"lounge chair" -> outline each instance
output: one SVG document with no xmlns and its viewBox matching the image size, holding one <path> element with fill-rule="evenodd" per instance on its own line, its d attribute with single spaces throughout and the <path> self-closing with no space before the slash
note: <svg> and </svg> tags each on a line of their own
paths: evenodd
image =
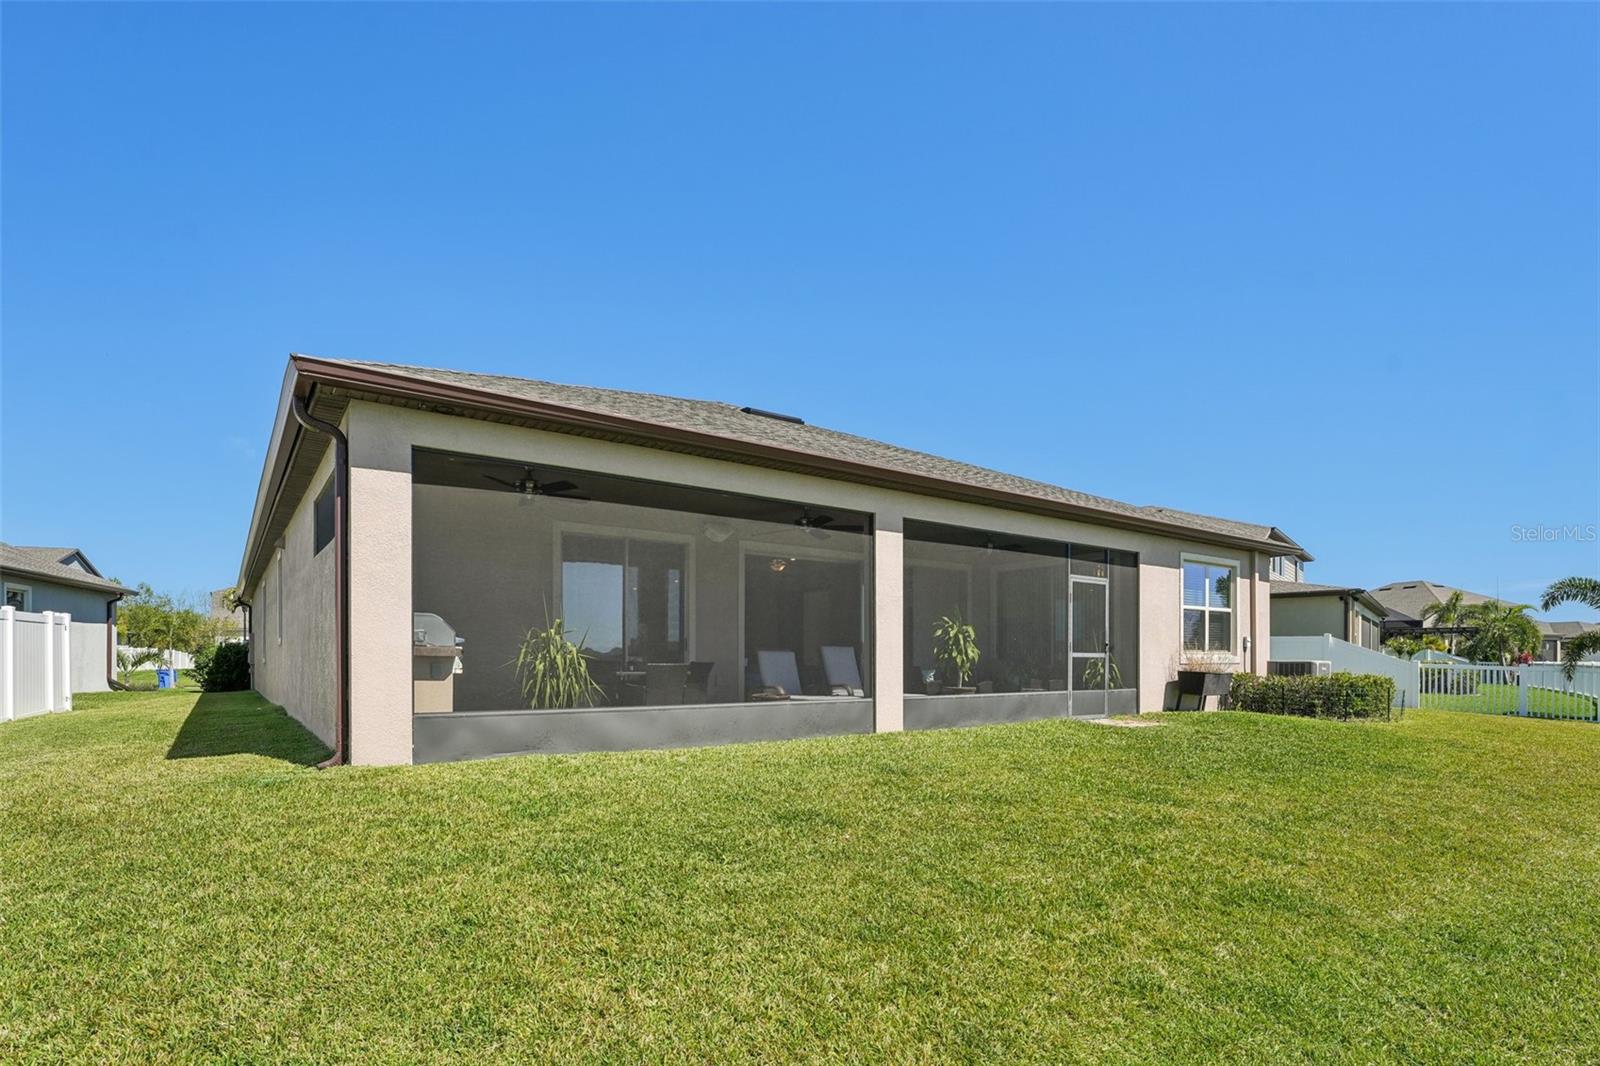
<svg viewBox="0 0 1600 1066">
<path fill-rule="evenodd" d="M 864 689 L 854 648 L 849 646 L 822 646 L 821 651 L 822 660 L 828 686 L 832 695 L 842 696 L 865 697 Z"/>
</svg>

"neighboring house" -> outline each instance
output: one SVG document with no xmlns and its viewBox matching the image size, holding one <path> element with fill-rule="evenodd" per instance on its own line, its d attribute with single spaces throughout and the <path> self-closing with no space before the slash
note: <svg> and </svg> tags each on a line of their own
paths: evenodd
<svg viewBox="0 0 1600 1066">
<path fill-rule="evenodd" d="M 411 763 L 496 754 L 671 746 L 1154 710 L 1169 704 L 1180 658 L 1201 652 L 1237 670 L 1265 673 L 1270 627 L 1269 575 L 1274 557 L 1311 558 L 1277 527 L 1117 502 L 810 425 L 793 416 L 727 404 L 436 369 L 291 356 L 239 569 L 256 687 L 356 763 Z M 595 690 L 577 707 L 529 710 L 514 664 L 524 640 L 556 623 L 583 645 Z M 934 633 L 943 618 L 972 625 L 980 657 L 965 679 L 940 657 Z M 334 428 L 348 445 L 329 447 Z"/>
<path fill-rule="evenodd" d="M 245 632 L 245 613 L 242 607 L 230 606 L 229 602 L 234 590 L 231 587 L 212 591 L 209 595 L 209 615 L 212 620 L 220 623 L 219 642 L 225 643 L 243 641 Z"/>
<path fill-rule="evenodd" d="M 1295 583 L 1305 582 L 1306 561 L 1295 556 L 1277 556 L 1272 559 L 1269 569 L 1270 580 Z"/>
<path fill-rule="evenodd" d="M 1393 583 L 1372 590 L 1372 595 L 1390 612 L 1384 623 L 1384 636 L 1432 634 L 1471 637 L 1476 628 L 1465 624 L 1441 629 L 1431 617 L 1424 622 L 1423 615 L 1429 608 L 1445 602 L 1453 593 L 1461 592 L 1464 607 L 1495 601 L 1495 597 L 1421 580 Z M 1581 633 L 1600 629 L 1600 622 L 1550 622 L 1536 619 L 1535 623 L 1543 637 L 1538 657 L 1541 661 L 1561 661 L 1564 642 Z"/>
<path fill-rule="evenodd" d="M 1388 612 L 1384 627 L 1384 639 L 1396 635 L 1418 636 L 1425 632 L 1441 635 L 1469 635 L 1474 631 L 1472 627 L 1461 625 L 1442 629 L 1434 618 L 1423 619 L 1428 609 L 1444 603 L 1453 593 L 1461 592 L 1463 607 L 1490 602 L 1492 597 L 1428 581 L 1417 580 L 1392 583 L 1371 589 L 1371 594 Z"/>
<path fill-rule="evenodd" d="M 1566 642 L 1581 634 L 1588 632 L 1600 631 L 1600 622 L 1565 621 L 1559 622 L 1550 622 L 1538 620 L 1536 624 L 1541 632 L 1542 640 L 1539 657 L 1542 661 L 1553 662 L 1562 661 Z M 1600 656 L 1590 655 L 1585 658 L 1592 661 L 1600 658 Z"/>
<path fill-rule="evenodd" d="M 117 603 L 132 590 L 105 578 L 81 549 L 70 547 L 28 547 L 0 543 L 0 590 L 4 604 L 20 612 L 68 614 L 72 620 L 72 691 L 104 691 L 115 672 L 114 626 Z"/>
<path fill-rule="evenodd" d="M 1273 636 L 1320 636 L 1326 634 L 1371 650 L 1381 650 L 1383 624 L 1388 612 L 1366 589 L 1274 580 L 1269 587 L 1272 601 L 1271 632 Z"/>
</svg>

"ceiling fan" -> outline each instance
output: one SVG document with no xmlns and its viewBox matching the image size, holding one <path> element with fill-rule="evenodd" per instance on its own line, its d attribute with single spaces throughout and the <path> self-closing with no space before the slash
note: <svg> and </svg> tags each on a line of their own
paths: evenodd
<svg viewBox="0 0 1600 1066">
<path fill-rule="evenodd" d="M 864 532 L 865 528 L 862 524 L 846 525 L 836 525 L 834 516 L 826 514 L 813 515 L 808 508 L 803 508 L 802 515 L 794 520 L 794 524 L 804 529 L 813 536 L 819 539 L 826 539 L 831 532 L 846 532 L 857 533 Z"/>
<path fill-rule="evenodd" d="M 541 482 L 535 478 L 533 469 L 529 467 L 524 469 L 524 475 L 520 480 L 512 481 L 490 475 L 482 475 L 488 480 L 505 486 L 526 497 L 548 496 L 557 498 L 581 500 L 589 500 L 588 496 L 573 493 L 579 487 L 573 482 L 564 480 L 548 482 Z"/>
</svg>

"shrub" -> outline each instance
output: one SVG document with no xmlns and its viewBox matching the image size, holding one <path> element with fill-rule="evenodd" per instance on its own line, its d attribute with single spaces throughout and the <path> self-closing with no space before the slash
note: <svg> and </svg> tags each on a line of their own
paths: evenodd
<svg viewBox="0 0 1600 1066">
<path fill-rule="evenodd" d="M 1256 712 L 1343 720 L 1354 719 L 1392 720 L 1399 717 L 1400 711 L 1394 707 L 1395 685 L 1391 678 L 1381 675 L 1341 673 L 1319 676 L 1261 676 L 1245 673 L 1234 674 L 1229 697 L 1229 707 Z"/>
<path fill-rule="evenodd" d="M 192 672 L 204 692 L 248 690 L 251 686 L 251 680 L 247 646 L 242 643 L 226 643 L 207 648 L 196 654 Z"/>
</svg>

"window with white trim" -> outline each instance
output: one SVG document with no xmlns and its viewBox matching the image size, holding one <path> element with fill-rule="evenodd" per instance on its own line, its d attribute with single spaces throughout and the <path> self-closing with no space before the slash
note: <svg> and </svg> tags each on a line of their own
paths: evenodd
<svg viewBox="0 0 1600 1066">
<path fill-rule="evenodd" d="M 1236 582 L 1235 567 L 1208 562 L 1184 560 L 1182 567 L 1182 637 L 1184 650 L 1204 652 L 1233 652 L 1233 592 Z"/>
<path fill-rule="evenodd" d="M 29 611 L 31 603 L 31 590 L 29 586 L 7 583 L 4 587 L 4 604 L 20 611 Z"/>
</svg>

